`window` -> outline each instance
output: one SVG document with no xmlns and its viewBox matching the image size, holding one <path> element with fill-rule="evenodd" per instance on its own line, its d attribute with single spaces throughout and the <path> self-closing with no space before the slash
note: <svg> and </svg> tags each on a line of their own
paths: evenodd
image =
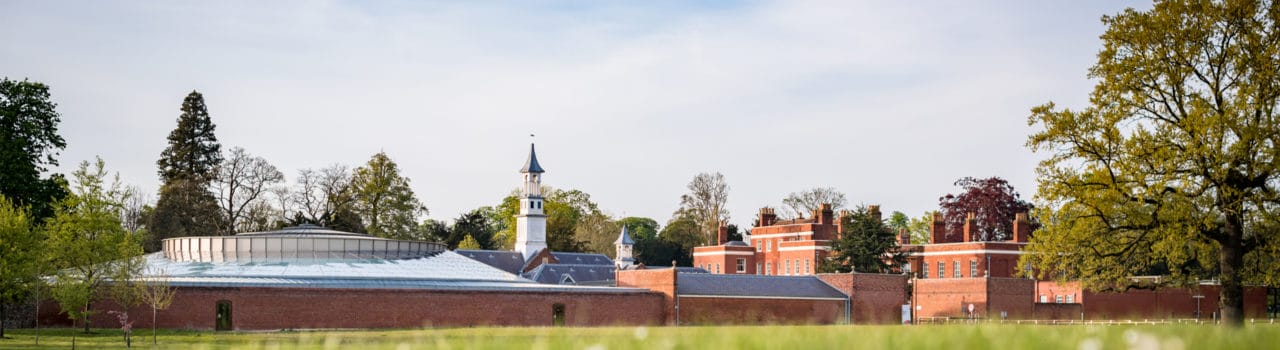
<svg viewBox="0 0 1280 350">
<path fill-rule="evenodd" d="M 1064 299 L 1062 295 L 1056 295 L 1055 298 L 1055 302 L 1058 303 L 1063 303 L 1064 301 Z"/>
<path fill-rule="evenodd" d="M 928 278 L 930 272 L 929 269 L 929 264 L 926 262 L 922 262 L 922 278 Z"/>
<path fill-rule="evenodd" d="M 720 274 L 721 272 L 721 268 L 720 263 L 716 263 L 715 266 L 715 272 L 716 274 Z"/>
<path fill-rule="evenodd" d="M 909 274 L 912 272 L 912 266 L 911 262 L 907 261 L 903 266 L 903 272 Z"/>
<path fill-rule="evenodd" d="M 945 278 L 945 266 L 944 262 L 939 261 L 938 263 L 937 261 L 937 268 L 938 278 Z"/>
<path fill-rule="evenodd" d="M 953 277 L 956 278 L 960 278 L 964 276 L 961 273 L 960 266 L 960 262 L 958 261 L 953 261 Z"/>
<path fill-rule="evenodd" d="M 760 240 L 757 240 L 756 242 L 756 246 L 757 252 L 759 252 L 763 251 L 763 248 Z"/>
<path fill-rule="evenodd" d="M 1074 303 L 1074 294 L 1072 294 L 1066 296 L 1066 303 Z"/>
<path fill-rule="evenodd" d="M 811 264 L 811 260 L 806 258 L 804 262 L 804 274 L 809 275 L 807 274 L 811 274 L 811 268 L 810 270 Z"/>
<path fill-rule="evenodd" d="M 786 260 L 784 261 L 785 265 L 785 271 L 784 275 L 791 275 L 792 271 L 791 260 Z"/>
<path fill-rule="evenodd" d="M 765 251 L 771 251 L 772 249 L 772 241 L 765 241 Z"/>
<path fill-rule="evenodd" d="M 762 274 L 763 272 L 762 268 L 760 263 L 756 263 L 755 275 L 756 274 Z"/>
<path fill-rule="evenodd" d="M 1044 294 L 1040 295 L 1040 298 L 1039 302 L 1042 303 L 1048 303 L 1048 300 L 1047 295 L 1042 295 Z"/>
<path fill-rule="evenodd" d="M 773 273 L 773 265 L 770 261 L 769 263 L 766 263 L 765 268 L 766 266 L 765 275 L 772 275 Z"/>
<path fill-rule="evenodd" d="M 970 277 L 974 277 L 978 276 L 977 267 L 977 261 L 975 260 L 971 260 L 970 263 Z"/>
<path fill-rule="evenodd" d="M 738 258 L 736 262 L 736 268 L 737 266 L 736 272 L 741 273 L 745 273 L 746 271 L 746 259 L 744 258 Z"/>
</svg>

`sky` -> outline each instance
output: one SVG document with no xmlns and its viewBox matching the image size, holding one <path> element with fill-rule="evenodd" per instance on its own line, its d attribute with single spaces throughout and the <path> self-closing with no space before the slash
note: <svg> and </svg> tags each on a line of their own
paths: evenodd
<svg viewBox="0 0 1280 350">
<path fill-rule="evenodd" d="M 339 164 L 357 167 L 382 150 L 396 162 L 433 219 L 449 220 L 473 208 L 497 204 L 518 185 L 530 142 L 536 142 L 546 186 L 585 191 L 609 215 L 651 217 L 664 224 L 676 209 L 689 181 L 700 172 L 721 172 L 729 183 L 730 222 L 749 228 L 760 206 L 779 207 L 786 194 L 816 187 L 833 187 L 846 194 L 851 205 L 874 204 L 915 217 L 937 208 L 939 196 L 960 191 L 953 183 L 966 176 L 1006 178 L 1028 200 L 1036 193 L 1035 166 L 1048 155 L 1026 149 L 1029 109 L 1051 101 L 1062 107 L 1084 107 L 1093 84 L 1086 74 L 1101 46 L 1102 16 L 1152 5 L 1139 1 L 652 1 L 442 2 L 420 1 L 11 1 L 0 3 L 0 76 L 46 83 L 62 117 L 59 132 L 68 142 L 54 171 L 67 173 L 80 162 L 100 156 L 123 181 L 155 194 L 159 186 L 155 163 L 176 123 L 183 97 L 195 89 L 203 94 L 223 148 L 240 147 L 275 164 L 291 182 L 300 170 Z"/>
</svg>

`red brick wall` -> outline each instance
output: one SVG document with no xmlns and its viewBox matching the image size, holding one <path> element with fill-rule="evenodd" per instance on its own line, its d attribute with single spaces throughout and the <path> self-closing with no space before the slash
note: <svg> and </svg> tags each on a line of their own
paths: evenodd
<svg viewBox="0 0 1280 350">
<path fill-rule="evenodd" d="M 1034 313 L 1033 318 L 1037 320 L 1079 320 L 1083 309 L 1082 304 L 1076 303 L 1034 303 Z"/>
<path fill-rule="evenodd" d="M 663 324 L 675 324 L 675 296 L 678 272 L 674 269 L 655 269 L 653 270 L 618 270 L 615 274 L 616 286 L 621 287 L 641 288 L 651 290 L 663 296 L 663 313 L 661 318 Z"/>
<path fill-rule="evenodd" d="M 833 324 L 844 320 L 845 301 L 839 300 L 775 299 L 704 297 L 679 297 L 679 320 L 681 325 L 714 324 Z"/>
<path fill-rule="evenodd" d="M 1162 288 L 1154 290 L 1144 290 L 1132 289 L 1123 293 L 1106 293 L 1083 291 L 1083 298 L 1085 318 L 1093 319 L 1195 318 L 1197 303 L 1191 290 L 1170 288 Z M 1245 291 L 1245 318 L 1266 318 L 1266 287 L 1247 287 Z M 1200 300 L 1201 318 L 1211 318 L 1218 308 L 1220 286 L 1212 285 L 1202 285 L 1199 292 L 1205 297 Z"/>
<path fill-rule="evenodd" d="M 220 300 L 231 300 L 233 327 L 243 330 L 309 328 L 398 328 L 432 326 L 552 326 L 552 305 L 565 304 L 565 325 L 578 326 L 661 324 L 663 317 L 663 296 L 658 293 L 582 293 L 448 291 L 294 288 L 179 288 L 171 307 L 157 314 L 157 324 L 163 328 L 213 329 L 215 325 L 215 305 Z M 113 327 L 119 324 L 105 311 L 119 308 L 111 302 L 102 302 L 98 308 L 104 311 L 93 318 L 94 326 Z M 66 315 L 59 315 L 56 308 L 43 307 L 40 317 L 42 324 L 69 325 Z M 129 311 L 136 320 L 135 327 L 144 328 L 151 326 L 150 310 L 140 307 Z"/>
<path fill-rule="evenodd" d="M 821 274 L 817 277 L 849 296 L 852 302 L 851 309 L 853 323 L 871 323 L 892 324 L 901 323 L 901 305 L 907 303 L 907 277 L 903 275 L 873 274 Z"/>
<path fill-rule="evenodd" d="M 921 309 L 917 311 L 917 317 L 967 317 L 968 304 L 973 304 L 978 318 L 998 318 L 1004 311 L 1010 319 L 1025 319 L 1033 316 L 1033 304 L 1030 295 L 1034 294 L 1035 282 L 1029 279 L 1011 278 L 947 278 L 943 279 L 916 279 L 914 300 Z"/>
</svg>

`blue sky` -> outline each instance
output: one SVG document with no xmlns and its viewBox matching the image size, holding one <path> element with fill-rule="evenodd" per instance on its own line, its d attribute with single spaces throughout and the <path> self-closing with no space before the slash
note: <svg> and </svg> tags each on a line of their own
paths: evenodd
<svg viewBox="0 0 1280 350">
<path fill-rule="evenodd" d="M 676 208 L 686 183 L 698 172 L 721 171 L 730 183 L 731 222 L 749 226 L 757 207 L 779 205 L 785 194 L 817 186 L 834 187 L 848 194 L 851 204 L 877 204 L 915 216 L 933 208 L 959 177 L 1004 176 L 1028 199 L 1035 193 L 1035 163 L 1043 157 L 1023 147 L 1031 128 L 1025 123 L 1031 107 L 1050 101 L 1069 107 L 1083 106 L 1093 85 L 1085 75 L 1100 47 L 1101 17 L 1129 7 L 1150 8 L 1150 3 L 1119 1 L 1035 2 L 594 2 L 397 2 L 281 1 L 275 2 L 7 1 L 0 12 L 0 75 L 48 83 L 63 116 L 61 132 L 68 143 L 60 172 L 99 154 L 126 181 L 153 193 L 159 186 L 154 164 L 177 117 L 182 98 L 193 89 L 203 93 L 224 147 L 239 146 L 272 162 L 292 180 L 299 170 L 339 163 L 357 167 L 381 149 L 393 157 L 436 219 L 450 219 L 477 206 L 492 205 L 517 186 L 531 132 L 535 134 L 548 185 L 584 190 L 611 215 L 648 216 L 664 223 Z"/>
</svg>

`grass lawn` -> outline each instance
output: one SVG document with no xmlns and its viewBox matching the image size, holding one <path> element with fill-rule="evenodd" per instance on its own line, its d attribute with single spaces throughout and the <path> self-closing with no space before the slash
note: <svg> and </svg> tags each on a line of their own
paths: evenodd
<svg viewBox="0 0 1280 350">
<path fill-rule="evenodd" d="M 889 348 L 950 349 L 954 348 L 1060 349 L 1250 349 L 1274 348 L 1280 343 L 1280 325 L 1260 324 L 1234 330 L 1202 325 L 1108 326 L 954 325 L 906 326 L 760 326 L 559 328 L 466 328 L 398 330 L 265 332 L 224 332 L 161 330 L 157 348 L 230 349 L 535 349 L 780 349 Z M 5 330 L 8 338 L 0 340 L 2 349 L 69 348 L 74 333 L 78 347 L 86 349 L 125 349 L 120 330 L 99 329 L 88 335 L 69 329 L 45 329 L 41 331 L 40 346 L 35 346 L 33 329 Z M 151 349 L 150 330 L 137 330 L 134 337 L 134 348 Z"/>
</svg>

